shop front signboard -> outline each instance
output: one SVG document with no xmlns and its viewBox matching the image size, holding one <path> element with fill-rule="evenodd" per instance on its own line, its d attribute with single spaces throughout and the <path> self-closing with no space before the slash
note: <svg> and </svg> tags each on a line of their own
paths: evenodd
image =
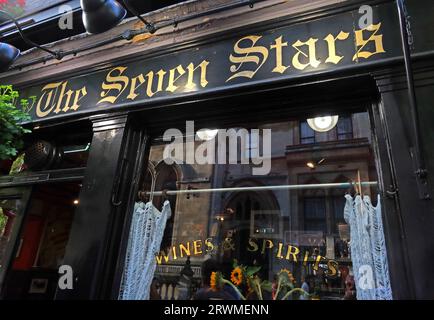
<svg viewBox="0 0 434 320">
<path fill-rule="evenodd" d="M 71 116 L 86 113 L 101 113 L 115 108 L 121 110 L 126 109 L 132 103 L 143 106 L 173 97 L 193 95 L 202 92 L 210 92 L 281 79 L 293 79 L 307 75 L 343 68 L 394 57 L 399 55 L 399 35 L 396 22 L 386 11 L 392 9 L 387 6 L 375 7 L 375 23 L 365 28 L 358 28 L 356 22 L 358 18 L 357 11 L 344 13 L 304 23 L 300 23 L 262 32 L 255 32 L 237 37 L 152 57 L 114 66 L 88 74 L 53 81 L 29 88 L 22 88 L 23 97 L 30 99 L 28 109 L 34 121 L 39 121 L 67 115 Z"/>
</svg>

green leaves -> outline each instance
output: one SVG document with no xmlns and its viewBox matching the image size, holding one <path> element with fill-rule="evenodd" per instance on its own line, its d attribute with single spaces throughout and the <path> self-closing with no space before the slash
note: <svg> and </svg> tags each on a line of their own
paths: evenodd
<svg viewBox="0 0 434 320">
<path fill-rule="evenodd" d="M 248 276 L 252 276 L 258 272 L 260 271 L 261 267 L 262 266 L 250 266 L 246 268 L 246 275 Z"/>
<path fill-rule="evenodd" d="M 0 85 L 0 160 L 10 159 L 16 156 L 18 152 L 23 146 L 22 136 L 27 133 L 30 133 L 31 131 L 22 127 L 21 123 L 30 120 L 30 116 L 24 111 L 28 104 L 27 100 L 23 99 L 19 101 L 20 108 L 16 106 L 19 95 L 17 91 L 13 90 L 12 86 L 8 85 Z"/>
<path fill-rule="evenodd" d="M 281 286 L 284 287 L 288 287 L 291 289 L 295 288 L 292 280 L 287 272 L 281 271 L 278 275 L 278 281 L 280 281 Z"/>
</svg>

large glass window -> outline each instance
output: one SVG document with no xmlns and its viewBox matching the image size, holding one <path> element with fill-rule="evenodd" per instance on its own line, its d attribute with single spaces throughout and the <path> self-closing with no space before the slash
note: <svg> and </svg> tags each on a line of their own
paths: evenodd
<svg viewBox="0 0 434 320">
<path fill-rule="evenodd" d="M 232 128 L 221 128 L 195 134 L 200 128 L 191 128 L 192 123 L 186 124 L 186 128 L 173 128 L 154 140 L 150 151 L 148 167 L 144 171 L 135 210 L 150 199 L 157 212 L 169 215 L 164 232 L 152 231 L 152 225 L 147 225 L 147 244 L 156 239 L 159 248 L 157 256 L 149 258 L 156 261 L 156 271 L 148 280 L 151 284 L 149 295 L 151 299 L 351 299 L 356 297 L 353 263 L 350 247 L 350 217 L 344 217 L 345 209 L 349 210 L 347 194 L 353 200 L 358 194 L 370 199 L 373 208 L 377 206 L 378 182 L 373 151 L 369 118 L 366 111 L 343 117 L 331 129 L 334 139 L 315 139 L 316 131 L 307 124 L 307 118 L 291 118 L 278 122 L 242 125 Z M 131 270 L 135 247 L 143 236 L 138 233 L 140 221 L 133 218 L 126 269 Z M 126 271 L 121 288 L 121 298 L 132 298 L 135 293 L 126 293 L 126 283 L 134 278 L 134 274 Z M 244 154 L 244 160 L 234 159 Z M 171 213 L 166 213 L 168 202 Z"/>
</svg>

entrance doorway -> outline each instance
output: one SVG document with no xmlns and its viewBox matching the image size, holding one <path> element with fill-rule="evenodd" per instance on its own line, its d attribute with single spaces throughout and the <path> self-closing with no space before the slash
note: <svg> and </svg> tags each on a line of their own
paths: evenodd
<svg viewBox="0 0 434 320">
<path fill-rule="evenodd" d="M 47 183 L 34 186 L 25 213 L 14 205 L 17 200 L 9 199 L 0 200 L 4 222 L 0 231 L 2 247 L 1 255 L 2 265 L 5 275 L 1 291 L 3 299 L 15 299 L 40 300 L 53 299 L 56 291 L 58 276 L 58 268 L 62 263 L 68 241 L 75 210 L 79 203 L 80 182 L 63 182 L 61 183 Z M 8 250 L 12 253 L 7 255 Z M 12 230 L 16 231 L 13 235 Z"/>
</svg>

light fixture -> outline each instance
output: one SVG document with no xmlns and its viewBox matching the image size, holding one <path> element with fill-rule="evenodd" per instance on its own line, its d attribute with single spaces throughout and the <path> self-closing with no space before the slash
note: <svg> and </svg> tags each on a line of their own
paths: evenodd
<svg viewBox="0 0 434 320">
<path fill-rule="evenodd" d="M 321 158 L 321 159 L 317 161 L 315 160 L 316 161 L 311 160 L 313 161 L 308 161 L 306 164 L 306 166 L 310 168 L 310 169 L 314 169 L 318 166 L 322 164 L 325 160 L 325 158 Z"/>
<path fill-rule="evenodd" d="M 6 71 L 14 62 L 19 56 L 20 54 L 20 50 L 13 46 L 6 43 L 4 43 L 0 42 L 0 72 Z"/>
<path fill-rule="evenodd" d="M 75 205 L 78 205 L 79 204 L 79 200 L 77 199 L 73 201 L 74 206 Z"/>
<path fill-rule="evenodd" d="M 18 58 L 20 54 L 20 50 L 13 46 L 9 44 L 0 42 L 0 72 L 6 71 L 14 62 Z M 4 15 L 14 23 L 20 35 L 24 42 L 33 47 L 36 47 L 44 51 L 49 53 L 59 60 L 63 58 L 63 55 L 61 51 L 53 51 L 37 44 L 26 37 L 23 32 L 20 25 L 16 19 L 10 14 L 4 10 L 0 10 L 0 15 Z"/>
<path fill-rule="evenodd" d="M 307 120 L 308 125 L 315 131 L 320 132 L 327 132 L 331 130 L 337 125 L 339 117 L 337 115 L 335 116 L 324 116 L 308 119 Z"/>
<path fill-rule="evenodd" d="M 315 169 L 316 166 L 315 165 L 312 161 L 310 161 L 306 163 L 306 166 L 312 169 Z"/>
<path fill-rule="evenodd" d="M 200 140 L 208 141 L 211 140 L 215 138 L 218 132 L 218 129 L 201 129 L 196 132 L 196 133 Z"/>
<path fill-rule="evenodd" d="M 117 2 L 113 0 L 80 0 L 80 4 L 83 11 L 82 14 L 82 20 L 85 28 L 87 32 L 91 34 L 95 34 L 102 33 L 109 30 L 117 25 L 126 17 L 127 11 Z"/>
</svg>

